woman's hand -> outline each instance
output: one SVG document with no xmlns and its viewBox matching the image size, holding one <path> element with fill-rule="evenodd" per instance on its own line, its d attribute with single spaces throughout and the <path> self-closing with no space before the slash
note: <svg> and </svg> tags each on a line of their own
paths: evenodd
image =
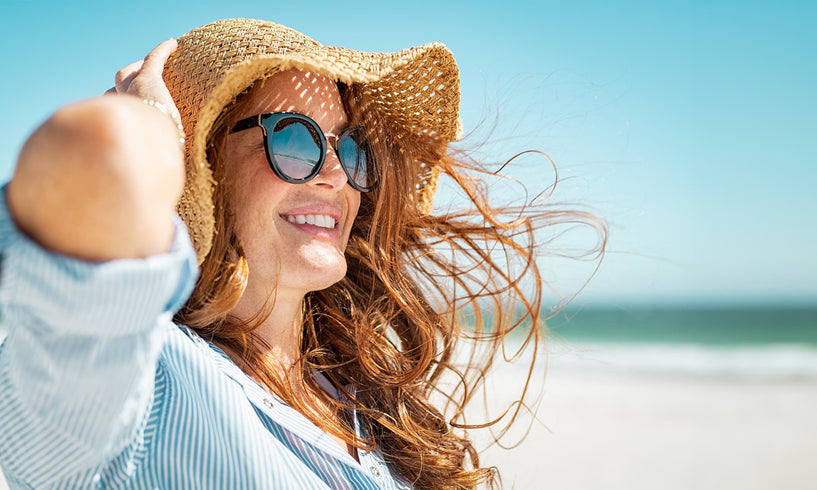
<svg viewBox="0 0 817 490">
<path fill-rule="evenodd" d="M 87 260 L 97 261 L 131 257 L 143 257 L 167 251 L 173 237 L 173 212 L 184 185 L 184 163 L 177 130 L 169 116 L 141 102 L 145 98 L 163 104 L 171 111 L 177 111 L 161 76 L 165 61 L 177 46 L 174 39 L 159 44 L 143 61 L 129 65 L 117 74 L 115 92 L 137 97 L 113 96 L 86 100 L 60 109 L 32 134 L 20 153 L 16 169 L 7 189 L 8 206 L 18 226 L 42 246 L 56 252 Z"/>
<path fill-rule="evenodd" d="M 157 46 L 142 60 L 129 64 L 117 72 L 115 78 L 115 86 L 105 92 L 106 95 L 121 94 L 127 94 L 135 96 L 143 100 L 151 100 L 162 104 L 172 111 L 177 112 L 174 102 L 162 78 L 162 71 L 168 58 L 178 45 L 176 39 L 168 39 Z"/>
</svg>

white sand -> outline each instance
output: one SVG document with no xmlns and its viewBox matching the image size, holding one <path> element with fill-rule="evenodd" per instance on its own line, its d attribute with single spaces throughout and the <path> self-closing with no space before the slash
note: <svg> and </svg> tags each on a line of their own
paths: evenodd
<svg viewBox="0 0 817 490">
<path fill-rule="evenodd" d="M 721 378 L 598 372 L 560 371 L 552 368 L 547 376 L 546 393 L 537 415 L 547 426 L 535 425 L 522 445 L 510 451 L 492 448 L 483 453 L 483 463 L 495 464 L 501 469 L 505 488 L 532 489 L 589 489 L 664 490 L 681 489 L 804 490 L 817 488 L 817 418 L 817 383 L 816 379 L 753 381 Z"/>
<path fill-rule="evenodd" d="M 506 488 L 529 489 L 671 490 L 676 489 L 804 490 L 817 488 L 817 379 L 756 381 L 720 377 L 635 374 L 567 369 L 560 370 L 555 365 L 547 375 L 546 390 L 538 415 L 550 430 L 536 424 L 521 446 L 509 451 L 492 448 L 483 453 L 483 462 L 500 466 Z M 511 367 L 498 371 L 492 382 L 498 391 L 518 379 L 519 372 Z M 0 480 L 0 489 L 8 488 Z"/>
</svg>

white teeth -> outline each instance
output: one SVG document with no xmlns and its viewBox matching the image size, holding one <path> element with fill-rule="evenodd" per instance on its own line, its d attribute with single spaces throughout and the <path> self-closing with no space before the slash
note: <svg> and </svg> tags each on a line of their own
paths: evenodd
<svg viewBox="0 0 817 490">
<path fill-rule="evenodd" d="M 335 227 L 336 221 L 333 217 L 325 215 L 314 215 L 310 214 L 308 215 L 290 215 L 286 216 L 287 221 L 296 224 L 308 224 L 323 228 L 331 229 Z"/>
</svg>

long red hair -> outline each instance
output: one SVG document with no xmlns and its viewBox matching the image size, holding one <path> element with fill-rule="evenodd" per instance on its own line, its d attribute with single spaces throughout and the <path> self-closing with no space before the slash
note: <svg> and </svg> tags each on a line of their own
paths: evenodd
<svg viewBox="0 0 817 490">
<path fill-rule="evenodd" d="M 197 287 L 176 321 L 188 325 L 229 352 L 245 370 L 321 428 L 360 448 L 377 446 L 387 460 L 407 480 L 419 488 L 471 488 L 481 483 L 498 484 L 496 469 L 482 466 L 466 431 L 465 412 L 510 332 L 518 332 L 522 350 L 537 352 L 543 335 L 542 278 L 536 261 L 538 228 L 566 223 L 581 223 L 598 231 L 599 243 L 588 253 L 602 255 L 606 238 L 605 224 L 587 212 L 557 209 L 542 203 L 513 208 L 494 208 L 488 201 L 484 177 L 493 175 L 464 154 L 442 146 L 429 135 L 398 135 L 377 123 L 377 115 L 360 108 L 360 94 L 353 85 L 342 90 L 350 117 L 371 132 L 374 153 L 383 170 L 378 189 L 363 195 L 346 252 L 347 277 L 329 288 L 308 294 L 304 301 L 301 356 L 288 373 L 269 363 L 264 354 L 267 347 L 253 332 L 264 312 L 252 322 L 240 322 L 227 315 L 243 294 L 248 272 L 229 205 L 231 192 L 219 155 L 227 133 L 248 102 L 250 88 L 222 113 L 209 137 L 208 160 L 214 165 L 216 232 L 213 248 L 202 265 Z M 471 204 L 465 209 L 437 215 L 424 212 L 415 195 L 422 180 L 417 168 L 435 168 L 463 191 Z M 337 401 L 318 387 L 313 371 L 322 372 L 344 394 Z M 355 408 L 367 436 L 359 439 L 344 412 Z M 517 419 L 516 412 L 492 423 L 500 434 Z M 520 401 L 524 402 L 532 370 L 520 385 Z M 442 380 L 455 381 L 440 394 Z"/>
</svg>

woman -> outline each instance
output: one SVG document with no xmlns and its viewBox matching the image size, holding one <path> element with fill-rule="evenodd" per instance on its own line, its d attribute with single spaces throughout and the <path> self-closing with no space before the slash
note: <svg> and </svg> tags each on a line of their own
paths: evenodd
<svg viewBox="0 0 817 490">
<path fill-rule="evenodd" d="M 533 260 L 536 218 L 558 221 L 562 215 L 529 208 L 510 223 L 502 222 L 466 172 L 485 170 L 450 152 L 447 145 L 458 136 L 459 81 L 455 63 L 444 45 L 431 44 L 395 53 L 366 53 L 324 46 L 286 27 L 245 18 L 211 23 L 154 49 L 144 60 L 120 70 L 112 96 L 78 103 L 58 111 L 26 142 L 0 212 L 0 300 L 9 335 L 0 350 L 0 464 L 13 488 L 456 488 L 496 482 L 496 471 L 482 466 L 464 432 L 463 410 L 508 332 L 526 323 L 525 344 L 538 342 L 541 280 Z M 470 195 L 474 210 L 434 217 L 429 211 L 438 174 L 449 175 Z M 458 365 L 454 356 L 458 338 L 481 340 L 488 349 Z M 529 295 L 520 288 L 522 274 L 533 278 Z M 507 263 L 521 264 L 518 275 L 509 273 Z M 487 304 L 492 311 L 490 322 L 479 313 Z M 471 314 L 467 330 L 458 315 Z M 498 250 L 511 258 L 496 260 Z"/>
</svg>

